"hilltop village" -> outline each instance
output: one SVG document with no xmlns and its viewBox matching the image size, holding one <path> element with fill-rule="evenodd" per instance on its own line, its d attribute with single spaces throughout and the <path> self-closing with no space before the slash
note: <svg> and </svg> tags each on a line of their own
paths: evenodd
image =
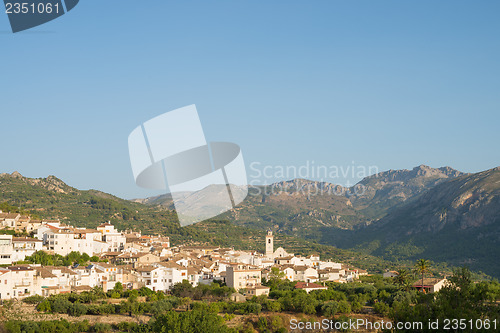
<svg viewBox="0 0 500 333">
<path fill-rule="evenodd" d="M 168 291 L 176 284 L 187 280 L 194 287 L 200 284 L 209 284 L 215 281 L 223 282 L 237 291 L 240 297 L 249 297 L 269 294 L 269 288 L 261 284 L 262 280 L 277 276 L 292 281 L 298 281 L 295 288 L 307 290 L 326 289 L 323 282 L 330 281 L 344 283 L 353 281 L 361 275 L 368 274 L 364 270 L 346 267 L 340 263 L 320 260 L 320 255 L 312 255 L 305 257 L 289 253 L 282 247 L 274 248 L 274 236 L 270 230 L 265 237 L 265 253 L 261 253 L 209 246 L 171 246 L 169 237 L 144 235 L 139 232 L 116 230 L 111 223 L 103 223 L 95 229 L 79 228 L 64 224 L 58 220 L 38 220 L 16 213 L 0 212 L 0 225 L 2 229 L 33 235 L 33 237 L 16 237 L 10 234 L 0 234 L 0 300 L 19 298 L 35 295 L 47 296 L 55 294 L 87 291 L 100 286 L 105 292 L 114 288 L 118 282 L 128 289 L 137 289 L 145 286 L 153 291 Z M 21 263 L 26 259 L 39 251 L 64 256 L 77 252 L 88 255 L 91 259 L 88 265 L 52 266 Z"/>
</svg>

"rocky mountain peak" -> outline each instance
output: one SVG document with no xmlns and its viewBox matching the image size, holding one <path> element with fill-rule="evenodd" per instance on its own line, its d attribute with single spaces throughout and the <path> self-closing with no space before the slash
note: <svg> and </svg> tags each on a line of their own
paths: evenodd
<svg viewBox="0 0 500 333">
<path fill-rule="evenodd" d="M 14 171 L 11 175 L 11 177 L 16 178 L 23 178 L 23 177 L 18 171 Z"/>
</svg>

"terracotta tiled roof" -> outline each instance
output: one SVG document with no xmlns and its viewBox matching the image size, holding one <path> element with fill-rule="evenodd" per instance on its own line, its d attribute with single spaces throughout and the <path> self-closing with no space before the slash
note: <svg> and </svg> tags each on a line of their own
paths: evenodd
<svg viewBox="0 0 500 333">
<path fill-rule="evenodd" d="M 312 289 L 322 289 L 327 288 L 323 286 L 315 283 L 299 282 L 297 282 L 297 283 L 295 286 L 296 289 L 307 289 L 305 288 Z"/>
<path fill-rule="evenodd" d="M 56 278 L 57 276 L 53 274 L 52 273 L 50 270 L 45 267 L 36 267 L 37 274 L 41 276 L 43 278 Z"/>
<path fill-rule="evenodd" d="M 425 287 L 432 287 L 444 279 L 432 278 L 424 278 L 423 285 Z M 422 280 L 420 279 L 413 284 L 413 287 L 422 287 Z"/>
</svg>

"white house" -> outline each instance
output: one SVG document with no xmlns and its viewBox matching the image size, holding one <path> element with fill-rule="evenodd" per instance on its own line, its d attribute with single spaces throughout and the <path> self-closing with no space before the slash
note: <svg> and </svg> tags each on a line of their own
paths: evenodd
<svg viewBox="0 0 500 333">
<path fill-rule="evenodd" d="M 294 266 L 295 277 L 295 281 L 315 282 L 318 281 L 318 273 L 316 269 L 310 267 L 302 266 Z"/>
<path fill-rule="evenodd" d="M 326 268 L 318 270 L 319 280 L 322 281 L 336 281 L 340 280 L 341 276 L 341 271 L 340 269 L 336 269 L 329 267 Z"/>
<path fill-rule="evenodd" d="M 60 228 L 50 227 L 48 228 L 42 227 L 37 230 L 40 233 L 37 233 L 38 238 L 42 238 L 47 247 L 47 249 L 64 256 L 74 251 L 81 253 L 86 253 L 91 256 L 94 254 L 99 254 L 102 249 L 100 248 L 95 249 L 94 246 L 98 246 L 102 236 L 97 230 L 82 228 L 84 229 L 69 227 Z"/>
<path fill-rule="evenodd" d="M 37 251 L 42 250 L 42 240 L 26 237 L 13 237 L 12 240 L 13 249 L 12 252 L 12 262 L 22 261 L 28 256 L 30 256 Z"/>
<path fill-rule="evenodd" d="M 184 280 L 188 280 L 188 268 L 177 264 L 173 262 L 159 262 L 152 265 L 160 266 L 164 268 L 166 273 L 165 276 L 165 290 L 171 289 L 174 285 L 183 281 Z"/>
<path fill-rule="evenodd" d="M 287 279 L 292 282 L 296 280 L 295 277 L 295 272 L 293 266 L 283 266 L 285 267 L 281 270 L 284 274 L 285 279 Z"/>
<path fill-rule="evenodd" d="M 384 278 L 390 278 L 397 277 L 399 275 L 397 271 L 386 271 L 388 272 L 384 272 L 383 275 Z"/>
<path fill-rule="evenodd" d="M 135 269 L 139 274 L 141 281 L 144 282 L 145 286 L 150 289 L 154 291 L 163 291 L 167 290 L 166 285 L 166 270 L 162 267 L 156 267 L 151 265 L 139 267 Z"/>
<path fill-rule="evenodd" d="M 8 265 L 12 264 L 13 246 L 12 242 L 13 236 L 11 235 L 0 235 L 0 265 Z"/>
<path fill-rule="evenodd" d="M 20 219 L 21 215 L 17 213 L 0 213 L 0 221 L 2 221 L 2 223 L 3 227 L 10 228 L 15 228 L 16 226 L 17 221 Z"/>
<path fill-rule="evenodd" d="M 12 299 L 13 295 L 13 280 L 11 274 L 11 270 L 3 268 L 0 268 L 0 300 Z"/>
<path fill-rule="evenodd" d="M 340 269 L 338 270 L 342 269 L 342 267 L 341 263 L 337 263 L 330 261 L 321 261 L 319 264 L 319 269 L 327 269 L 325 268 Z"/>
<path fill-rule="evenodd" d="M 119 252 L 124 250 L 126 242 L 126 236 L 116 230 L 112 224 L 108 223 L 102 223 L 97 229 L 102 235 L 102 240 L 110 246 L 108 251 L 113 252 Z"/>
<path fill-rule="evenodd" d="M 22 266 L 10 266 L 6 268 L 11 271 L 12 287 L 12 298 L 16 298 L 25 297 L 30 295 L 35 294 L 35 289 L 34 280 L 36 272 L 34 268 L 30 267 Z"/>
</svg>

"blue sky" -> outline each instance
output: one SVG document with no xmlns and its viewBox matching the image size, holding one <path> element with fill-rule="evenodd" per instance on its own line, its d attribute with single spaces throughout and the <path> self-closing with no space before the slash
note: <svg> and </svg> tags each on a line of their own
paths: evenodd
<svg viewBox="0 0 500 333">
<path fill-rule="evenodd" d="M 380 170 L 410 168 L 422 164 L 438 167 L 448 165 L 465 172 L 475 172 L 499 166 L 500 80 L 500 1 L 490 1 L 246 1 L 84 0 L 71 12 L 52 22 L 26 32 L 11 34 L 6 14 L 0 14 L 1 64 L 0 135 L 1 141 L 0 173 L 18 171 L 29 177 L 44 177 L 53 174 L 79 189 L 95 188 L 126 198 L 149 196 L 158 193 L 141 189 L 134 184 L 128 156 L 127 136 L 137 125 L 164 112 L 196 103 L 207 140 L 236 142 L 242 147 L 246 164 L 302 166 L 308 161 L 327 166 L 377 166 Z M 342 184 L 350 179 L 331 179 Z"/>
</svg>

